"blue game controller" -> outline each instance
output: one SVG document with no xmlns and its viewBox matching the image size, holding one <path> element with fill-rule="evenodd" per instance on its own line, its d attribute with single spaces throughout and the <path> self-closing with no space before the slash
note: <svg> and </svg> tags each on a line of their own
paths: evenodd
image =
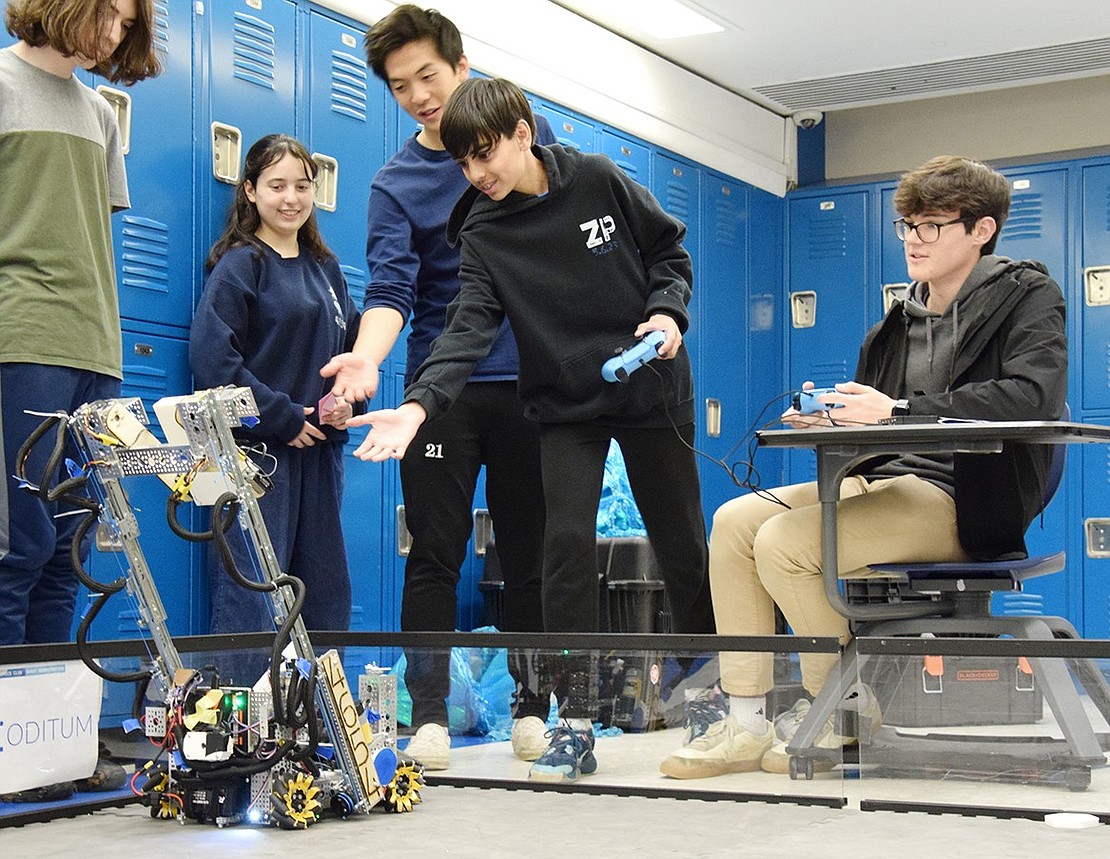
<svg viewBox="0 0 1110 859">
<path fill-rule="evenodd" d="M 626 382 L 630 373 L 658 356 L 658 349 L 666 340 L 666 334 L 658 329 L 648 332 L 639 342 L 604 363 L 602 369 L 602 377 L 609 382 Z"/>
<path fill-rule="evenodd" d="M 800 413 L 804 415 L 814 414 L 831 409 L 843 407 L 843 403 L 823 403 L 818 400 L 819 396 L 831 393 L 840 393 L 833 387 L 817 388 L 795 392 L 793 398 L 793 407 Z"/>
</svg>

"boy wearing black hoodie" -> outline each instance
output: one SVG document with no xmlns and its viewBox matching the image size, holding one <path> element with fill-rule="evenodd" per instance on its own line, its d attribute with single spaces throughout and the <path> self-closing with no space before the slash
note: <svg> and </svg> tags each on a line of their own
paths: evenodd
<svg viewBox="0 0 1110 859">
<path fill-rule="evenodd" d="M 648 191 L 631 180 L 604 155 L 587 155 L 561 145 L 535 146 L 535 122 L 523 92 L 511 82 L 469 79 L 450 97 L 440 127 L 442 141 L 471 183 L 448 223 L 449 240 L 461 243 L 461 291 L 449 308 L 447 324 L 396 410 L 377 411 L 357 421 L 374 427 L 355 455 L 374 461 L 401 457 L 422 422 L 446 410 L 458 395 L 474 363 L 484 356 L 506 315 L 516 336 L 520 355 L 519 391 L 527 417 L 539 423 L 547 521 L 544 542 L 543 601 L 545 631 L 584 632 L 597 631 L 596 515 L 610 440 L 620 443 L 633 493 L 660 564 L 676 632 L 713 632 L 713 620 L 707 580 L 705 528 L 693 448 L 693 380 L 681 333 L 688 327 L 692 276 L 691 258 L 682 245 L 686 227 L 665 213 Z M 533 766 L 532 778 L 563 781 L 593 770 L 590 678 L 570 673 L 569 729 L 556 728 L 551 747 Z M 606 383 L 601 374 L 603 362 L 651 331 L 664 332 L 657 361 L 630 375 L 625 384 Z"/>
</svg>

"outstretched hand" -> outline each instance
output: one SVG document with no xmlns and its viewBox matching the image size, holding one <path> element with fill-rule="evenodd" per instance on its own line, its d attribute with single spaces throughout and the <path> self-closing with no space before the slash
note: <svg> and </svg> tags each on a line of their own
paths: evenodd
<svg viewBox="0 0 1110 859">
<path fill-rule="evenodd" d="M 347 422 L 347 427 L 354 426 L 370 425 L 371 429 L 366 438 L 354 452 L 355 456 L 365 461 L 380 462 L 389 459 L 402 459 L 411 441 L 426 418 L 426 411 L 417 402 L 407 402 L 395 409 L 380 410 L 351 418 Z"/>
<path fill-rule="evenodd" d="M 334 377 L 332 391 L 337 398 L 344 398 L 350 401 L 369 401 L 376 395 L 379 379 L 379 366 L 371 360 L 352 351 L 333 356 L 320 371 L 320 375 L 325 378 Z"/>
</svg>

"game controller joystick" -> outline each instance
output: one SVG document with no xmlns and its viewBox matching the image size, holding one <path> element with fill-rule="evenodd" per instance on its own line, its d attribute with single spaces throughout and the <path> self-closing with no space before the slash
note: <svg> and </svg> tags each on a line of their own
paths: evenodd
<svg viewBox="0 0 1110 859">
<path fill-rule="evenodd" d="M 840 393 L 833 387 L 817 388 L 795 392 L 793 398 L 793 407 L 800 413 L 804 415 L 814 414 L 831 409 L 843 407 L 843 403 L 823 403 L 818 400 L 819 396 L 831 393 Z"/>
<path fill-rule="evenodd" d="M 658 356 L 658 349 L 666 340 L 666 334 L 658 329 L 648 332 L 639 342 L 606 361 L 602 367 L 602 377 L 609 382 L 626 382 L 630 373 L 635 371 L 639 367 Z"/>
</svg>

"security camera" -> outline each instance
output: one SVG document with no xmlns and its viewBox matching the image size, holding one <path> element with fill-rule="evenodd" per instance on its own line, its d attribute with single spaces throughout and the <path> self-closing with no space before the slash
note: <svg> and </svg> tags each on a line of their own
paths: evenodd
<svg viewBox="0 0 1110 859">
<path fill-rule="evenodd" d="M 814 127 L 822 121 L 823 115 L 820 111 L 810 110 L 796 111 L 792 116 L 793 121 L 795 125 L 802 129 L 809 129 Z"/>
</svg>

